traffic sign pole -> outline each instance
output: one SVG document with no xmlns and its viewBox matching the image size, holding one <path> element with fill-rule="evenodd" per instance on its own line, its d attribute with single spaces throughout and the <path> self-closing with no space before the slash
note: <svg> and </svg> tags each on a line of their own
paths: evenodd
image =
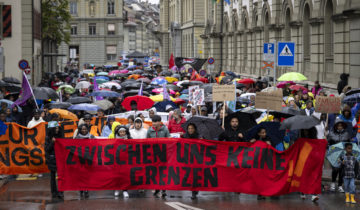
<svg viewBox="0 0 360 210">
<path fill-rule="evenodd" d="M 276 87 L 276 79 L 277 73 L 276 75 L 277 67 L 277 61 L 278 63 L 277 58 L 278 52 L 277 41 L 275 41 L 275 48 L 274 46 L 275 50 L 275 55 L 274 70 L 274 76 L 273 80 L 274 84 L 274 87 Z"/>
</svg>

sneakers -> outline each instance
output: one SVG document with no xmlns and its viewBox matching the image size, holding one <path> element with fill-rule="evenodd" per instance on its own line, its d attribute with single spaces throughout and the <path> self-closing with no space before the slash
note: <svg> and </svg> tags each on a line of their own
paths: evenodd
<svg viewBox="0 0 360 210">
<path fill-rule="evenodd" d="M 335 189 L 335 183 L 331 183 L 330 187 L 330 191 L 333 191 L 334 193 Z"/>
<path fill-rule="evenodd" d="M 120 193 L 120 191 L 119 190 L 115 190 L 114 192 L 114 196 L 117 197 L 119 197 Z"/>
<path fill-rule="evenodd" d="M 123 197 L 125 198 L 129 198 L 129 195 L 127 191 L 123 191 Z"/>
<path fill-rule="evenodd" d="M 340 193 L 344 193 L 344 191 L 341 185 L 340 187 L 339 185 L 338 190 Z"/>
<path fill-rule="evenodd" d="M 301 196 L 300 196 L 302 200 L 305 200 L 306 199 L 306 195 L 302 193 L 301 192 Z"/>
<path fill-rule="evenodd" d="M 154 194 L 153 192 L 154 197 L 158 198 L 159 196 L 160 190 L 155 190 Z"/>
<path fill-rule="evenodd" d="M 167 195 L 165 190 L 163 190 L 162 193 L 162 198 L 165 198 Z"/>
<path fill-rule="evenodd" d="M 319 201 L 319 199 L 318 195 L 312 195 L 312 199 L 311 197 L 312 202 L 316 202 L 318 199 Z"/>
</svg>

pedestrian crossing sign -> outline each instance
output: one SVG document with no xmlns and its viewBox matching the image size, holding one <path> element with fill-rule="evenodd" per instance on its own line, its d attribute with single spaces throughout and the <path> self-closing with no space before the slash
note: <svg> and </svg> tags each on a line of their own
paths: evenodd
<svg viewBox="0 0 360 210">
<path fill-rule="evenodd" d="M 280 66 L 294 67 L 295 49 L 295 43 L 293 42 L 278 42 L 278 54 L 277 65 Z"/>
</svg>

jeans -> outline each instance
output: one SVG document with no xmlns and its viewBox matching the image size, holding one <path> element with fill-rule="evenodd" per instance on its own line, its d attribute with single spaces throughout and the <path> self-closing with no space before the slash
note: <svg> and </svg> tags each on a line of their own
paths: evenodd
<svg viewBox="0 0 360 210">
<path fill-rule="evenodd" d="M 339 176 L 338 182 L 338 186 L 342 186 L 343 182 L 342 184 L 343 180 L 342 175 L 342 168 L 338 168 L 332 167 L 332 182 L 336 182 L 336 178 Z"/>
<path fill-rule="evenodd" d="M 51 171 L 51 184 L 50 182 L 51 186 L 51 192 L 53 196 L 57 196 L 58 192 L 56 180 L 56 171 Z"/>
<path fill-rule="evenodd" d="M 344 189 L 345 193 L 355 194 L 356 190 L 355 189 L 355 179 L 353 178 L 344 178 Z"/>
</svg>

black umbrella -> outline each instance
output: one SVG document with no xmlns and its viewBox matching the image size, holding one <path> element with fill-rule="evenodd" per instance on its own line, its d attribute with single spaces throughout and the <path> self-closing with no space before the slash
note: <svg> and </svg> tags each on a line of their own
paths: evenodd
<svg viewBox="0 0 360 210">
<path fill-rule="evenodd" d="M 171 76 L 172 74 L 172 72 L 168 71 L 163 71 L 159 74 L 162 76 L 166 76 L 164 77 L 168 76 Z"/>
<path fill-rule="evenodd" d="M 202 86 L 204 83 L 200 81 L 190 81 L 189 84 L 190 86 L 194 86 L 197 85 Z"/>
<path fill-rule="evenodd" d="M 58 102 L 54 103 L 50 103 L 49 106 L 50 109 L 55 109 L 53 108 L 60 109 L 68 109 L 71 105 L 72 107 L 72 104 L 67 102 Z"/>
<path fill-rule="evenodd" d="M 301 115 L 301 112 L 298 110 L 294 109 L 290 107 L 285 107 L 282 109 L 282 113 L 294 115 Z"/>
<path fill-rule="evenodd" d="M 131 91 L 127 91 L 123 93 L 123 97 L 125 98 L 126 97 L 138 95 L 138 90 L 129 90 Z M 145 91 L 141 92 L 143 93 L 143 96 L 148 96 L 149 98 L 150 94 L 147 92 Z"/>
<path fill-rule="evenodd" d="M 72 104 L 76 104 L 87 103 L 91 103 L 92 101 L 90 98 L 86 97 L 72 97 L 74 98 L 70 98 L 70 99 L 66 101 Z"/>
<path fill-rule="evenodd" d="M 204 89 L 204 93 L 212 93 L 213 91 L 213 87 L 214 83 L 209 83 L 211 84 L 205 84 L 201 87 Z"/>
<path fill-rule="evenodd" d="M 33 89 L 33 92 L 36 99 L 44 100 L 48 100 L 49 99 L 54 100 L 59 99 L 59 97 L 57 93 L 52 88 L 44 87 L 37 87 Z"/>
<path fill-rule="evenodd" d="M 12 77 L 5 77 L 2 79 L 4 82 L 16 84 L 21 84 L 20 80 L 17 79 Z"/>
<path fill-rule="evenodd" d="M 248 114 L 251 114 L 254 118 L 255 119 L 259 118 L 264 112 L 264 111 L 259 110 L 251 108 L 246 108 L 243 110 L 240 111 Z M 244 101 L 247 99 L 242 99 L 241 103 L 245 102 L 245 103 L 250 101 Z"/>
<path fill-rule="evenodd" d="M 203 137 L 206 139 L 208 139 L 213 140 L 218 138 L 219 136 L 223 131 L 223 130 L 219 125 L 215 119 L 204 117 L 196 116 L 191 118 L 182 125 L 182 127 L 185 131 L 186 130 L 188 125 L 191 123 L 195 124 L 197 128 L 198 133 Z"/>
<path fill-rule="evenodd" d="M 0 80 L 0 87 L 4 87 L 9 85 L 10 84 L 2 80 Z"/>
<path fill-rule="evenodd" d="M 274 117 L 279 119 L 284 118 L 288 118 L 294 116 L 294 114 L 290 114 L 285 112 L 273 111 L 269 111 L 269 114 L 274 116 Z"/>
<path fill-rule="evenodd" d="M 6 89 L 7 90 L 11 92 L 14 92 L 19 93 L 21 89 L 21 85 L 20 84 L 5 83 L 7 84 L 6 86 L 4 81 L 3 85 L 4 84 L 3 86 L 0 86 L 1 87 L 5 87 Z"/>
<path fill-rule="evenodd" d="M 168 89 L 176 91 L 180 91 L 181 89 L 181 88 L 173 84 L 167 84 L 166 87 Z"/>
<path fill-rule="evenodd" d="M 283 130 L 287 129 L 292 130 L 309 129 L 319 124 L 320 122 L 319 120 L 312 116 L 311 116 L 298 115 L 294 116 L 284 120 L 281 124 L 281 125 L 280 129 Z"/>
<path fill-rule="evenodd" d="M 144 73 L 144 71 L 142 70 L 138 70 L 140 69 L 132 71 L 133 74 L 140 74 L 140 75 Z"/>
<path fill-rule="evenodd" d="M 122 88 L 126 90 L 136 89 L 140 89 L 141 85 L 141 83 L 134 82 L 134 83 L 123 85 L 122 83 Z M 144 89 L 145 88 L 147 87 L 147 84 L 145 83 L 142 84 Z"/>
<path fill-rule="evenodd" d="M 265 128 L 267 136 L 271 139 L 272 145 L 276 145 L 282 142 L 284 138 L 285 134 L 285 132 L 284 130 L 280 130 L 280 123 L 278 122 L 263 122 L 259 124 L 250 129 L 246 132 L 245 138 L 249 140 L 256 138 L 258 132 L 260 128 Z"/>
<path fill-rule="evenodd" d="M 352 89 L 346 92 L 345 95 L 348 96 L 358 93 L 360 93 L 360 88 L 356 88 L 358 89 Z"/>
<path fill-rule="evenodd" d="M 253 115 L 248 113 L 242 112 L 236 112 L 229 115 L 225 118 L 225 128 L 231 128 L 230 122 L 233 117 L 234 117 L 238 118 L 239 123 L 239 127 L 243 129 L 243 130 L 247 130 L 257 125 L 256 121 Z"/>
<path fill-rule="evenodd" d="M 222 78 L 220 82 L 220 84 L 228 84 L 232 82 L 233 78 L 232 76 L 226 76 Z"/>
<path fill-rule="evenodd" d="M 236 83 L 236 89 L 240 89 L 246 86 L 245 85 L 245 84 L 240 83 Z"/>
</svg>

